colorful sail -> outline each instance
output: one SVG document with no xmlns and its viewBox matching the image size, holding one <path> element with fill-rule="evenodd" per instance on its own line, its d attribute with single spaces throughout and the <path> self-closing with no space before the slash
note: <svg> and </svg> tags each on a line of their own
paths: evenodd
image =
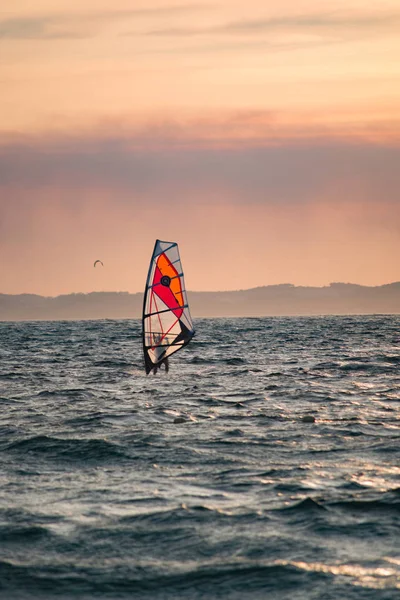
<svg viewBox="0 0 400 600">
<path fill-rule="evenodd" d="M 159 364 L 165 359 L 188 344 L 194 334 L 194 329 L 189 309 L 186 292 L 182 267 L 177 243 L 156 240 L 154 249 L 149 268 L 144 297 L 142 326 L 144 355 L 146 374 L 150 373 L 154 366 Z"/>
</svg>

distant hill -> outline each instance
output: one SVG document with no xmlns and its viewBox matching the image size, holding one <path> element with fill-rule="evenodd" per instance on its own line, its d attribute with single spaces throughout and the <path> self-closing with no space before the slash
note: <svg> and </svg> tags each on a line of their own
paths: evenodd
<svg viewBox="0 0 400 600">
<path fill-rule="evenodd" d="M 296 315 L 400 313 L 400 282 L 375 287 L 370 287 L 353 284 L 333 283 L 325 287 L 305 287 L 286 284 L 261 287 L 245 290 L 222 292 L 188 292 L 192 317 L 277 316 Z M 140 318 L 141 314 L 143 297 L 141 293 L 131 294 L 127 292 L 95 292 L 87 294 L 80 293 L 50 297 L 28 294 L 12 295 L 0 294 L 0 321 L 18 320 L 51 320 Z"/>
</svg>

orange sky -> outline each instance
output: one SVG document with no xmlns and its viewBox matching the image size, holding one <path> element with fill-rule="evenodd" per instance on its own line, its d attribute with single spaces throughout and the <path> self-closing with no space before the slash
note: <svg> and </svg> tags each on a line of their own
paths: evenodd
<svg viewBox="0 0 400 600">
<path fill-rule="evenodd" d="M 34 292 L 46 295 L 104 290 L 141 291 L 155 237 L 179 242 L 189 290 L 233 289 L 288 282 L 300 285 L 325 285 L 334 280 L 373 285 L 399 280 L 400 232 L 400 115 L 400 7 L 397 0 L 363 2 L 356 0 L 282 0 L 277 4 L 259 0 L 207 2 L 128 1 L 17 0 L 0 8 L 0 293 Z M 103 260 L 105 269 L 92 269 L 96 258 Z"/>
</svg>

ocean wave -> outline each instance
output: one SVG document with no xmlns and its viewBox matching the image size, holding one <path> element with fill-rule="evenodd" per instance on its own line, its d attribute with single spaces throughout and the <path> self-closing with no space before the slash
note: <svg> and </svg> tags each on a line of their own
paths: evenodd
<svg viewBox="0 0 400 600">
<path fill-rule="evenodd" d="M 86 388 L 72 388 L 68 389 L 62 388 L 52 390 L 43 390 L 37 393 L 37 396 L 43 398 L 66 398 L 70 401 L 73 400 L 93 398 L 97 396 L 95 393 Z"/>
<path fill-rule="evenodd" d="M 291 513 L 298 513 L 321 512 L 322 510 L 324 513 L 327 509 L 323 505 L 313 498 L 308 497 L 297 502 L 290 506 L 284 507 L 279 509 L 280 512 Z M 296 488 L 292 491 L 298 491 L 298 486 L 296 490 Z"/>
<path fill-rule="evenodd" d="M 209 358 L 205 358 L 200 356 L 195 356 L 189 359 L 189 363 L 194 364 L 213 364 L 214 362 L 215 361 Z"/>
<path fill-rule="evenodd" d="M 211 564 L 190 568 L 176 565 L 167 573 L 168 562 L 158 570 L 139 561 L 136 567 L 112 570 L 106 565 L 101 569 L 72 567 L 68 565 L 26 566 L 3 560 L 0 563 L 0 590 L 9 594 L 8 598 L 12 600 L 12 594 L 17 591 L 32 592 L 43 597 L 63 596 L 69 598 L 77 597 L 86 599 L 90 597 L 119 598 L 131 597 L 131 594 L 140 594 L 140 598 L 161 598 L 171 600 L 179 595 L 191 599 L 226 597 L 237 599 L 242 598 L 244 594 L 260 593 L 259 598 L 265 598 L 265 593 L 278 589 L 280 593 L 293 592 L 304 580 L 303 570 L 296 565 L 284 564 L 243 564 L 238 561 L 231 563 Z M 327 579 L 324 574 L 317 572 L 309 575 L 314 584 Z"/>
<path fill-rule="evenodd" d="M 386 500 L 379 499 L 371 500 L 365 500 L 353 499 L 334 503 L 330 505 L 344 510 L 359 513 L 383 513 L 386 515 L 389 513 L 400 513 L 400 499 Z"/>
<path fill-rule="evenodd" d="M 117 368 L 130 368 L 132 365 L 132 363 L 126 360 L 122 360 L 102 359 L 104 360 L 95 361 L 92 365 L 96 367 Z"/>
<path fill-rule="evenodd" d="M 40 435 L 10 443 L 6 449 L 12 453 L 43 455 L 41 456 L 69 460 L 94 461 L 107 461 L 111 459 L 119 459 L 127 457 L 122 447 L 117 444 L 101 439 L 90 439 L 72 438 L 62 439 L 44 435 Z"/>
<path fill-rule="evenodd" d="M 232 366 L 246 364 L 247 361 L 245 359 L 238 357 L 232 357 L 224 360 L 225 364 Z"/>
<path fill-rule="evenodd" d="M 2 544 L 22 544 L 22 545 L 39 542 L 45 538 L 52 537 L 49 531 L 46 527 L 38 525 L 21 525 L 17 526 L 8 524 L 9 525 L 0 525 L 0 537 Z"/>
</svg>

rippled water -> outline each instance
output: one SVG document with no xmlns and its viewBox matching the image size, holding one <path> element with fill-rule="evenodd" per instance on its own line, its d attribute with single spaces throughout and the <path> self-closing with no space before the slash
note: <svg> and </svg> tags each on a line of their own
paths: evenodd
<svg viewBox="0 0 400 600">
<path fill-rule="evenodd" d="M 400 316 L 352 317 L 233 319 L 198 320 L 196 339 L 171 360 L 170 374 L 145 377 L 142 365 L 139 321 L 0 323 L 0 598 L 30 598 L 259 599 L 309 600 L 394 599 L 400 597 Z"/>
</svg>

